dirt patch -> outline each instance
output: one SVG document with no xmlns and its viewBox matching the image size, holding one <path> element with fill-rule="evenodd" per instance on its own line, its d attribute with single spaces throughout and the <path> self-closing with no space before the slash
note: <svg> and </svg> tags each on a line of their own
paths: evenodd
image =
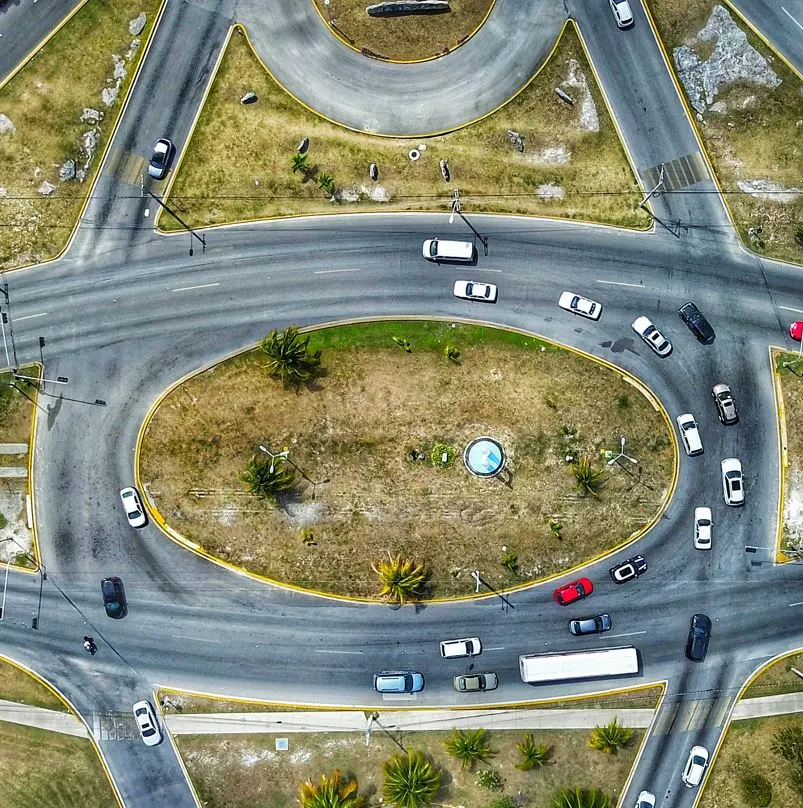
<svg viewBox="0 0 803 808">
<path fill-rule="evenodd" d="M 466 595 L 474 590 L 470 572 L 478 568 L 491 586 L 506 587 L 563 570 L 620 544 L 653 519 L 665 500 L 674 465 L 672 443 L 663 416 L 616 374 L 585 358 L 509 332 L 445 323 L 376 323 L 316 332 L 310 345 L 323 348 L 326 373 L 311 389 L 290 392 L 266 377 L 261 351 L 245 353 L 184 383 L 165 398 L 144 433 L 141 478 L 150 497 L 172 527 L 218 556 L 275 579 L 339 594 L 371 596 L 378 590 L 371 562 L 396 552 L 425 562 L 432 571 L 430 590 L 433 596 Z M 299 506 L 272 507 L 249 495 L 238 478 L 258 446 L 289 447 L 291 460 L 313 481 L 329 480 L 313 490 L 306 481 Z M 618 448 L 620 435 L 627 435 L 629 451 L 640 461 L 636 471 L 613 466 L 599 499 L 578 496 L 567 458 L 588 455 L 597 469 L 604 465 L 603 451 Z M 460 461 L 469 439 L 489 434 L 504 443 L 512 485 L 471 477 Z M 426 456 L 439 441 L 456 449 L 458 461 L 447 470 L 407 459 L 412 449 Z M 445 345 L 456 345 L 462 353 L 459 365 L 444 358 Z M 393 344 L 392 336 L 407 337 L 414 348 L 409 355 Z M 506 552 L 517 554 L 517 574 L 501 566 Z M 547 524 L 551 518 L 559 524 L 559 539 Z"/>
</svg>

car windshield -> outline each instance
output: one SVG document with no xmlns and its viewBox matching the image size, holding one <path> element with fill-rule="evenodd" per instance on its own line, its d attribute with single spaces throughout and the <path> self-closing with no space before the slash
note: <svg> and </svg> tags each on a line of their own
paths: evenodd
<svg viewBox="0 0 803 808">
<path fill-rule="evenodd" d="M 430 249 L 429 247 L 430 256 L 436 256 L 437 254 L 437 243 L 434 239 L 430 243 Z"/>
<path fill-rule="evenodd" d="M 702 756 L 696 755 L 693 758 L 693 764 L 698 765 L 696 766 L 701 766 L 704 764 L 705 760 Z"/>
<path fill-rule="evenodd" d="M 698 520 L 698 525 L 701 527 L 706 527 L 711 525 L 711 521 L 706 518 L 702 518 Z"/>
</svg>

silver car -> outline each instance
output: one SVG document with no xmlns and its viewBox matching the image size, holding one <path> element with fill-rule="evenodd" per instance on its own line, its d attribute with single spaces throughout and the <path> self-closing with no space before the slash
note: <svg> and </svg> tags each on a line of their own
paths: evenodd
<svg viewBox="0 0 803 808">
<path fill-rule="evenodd" d="M 173 144 L 169 139 L 162 138 L 156 141 L 148 167 L 148 172 L 149 176 L 155 179 L 160 180 L 164 178 L 169 168 L 175 149 Z"/>
<path fill-rule="evenodd" d="M 454 677 L 453 682 L 454 689 L 459 692 L 482 692 L 496 689 L 498 685 L 498 678 L 496 674 L 492 672 L 466 675 L 459 675 Z"/>
<path fill-rule="evenodd" d="M 730 425 L 738 423 L 739 419 L 738 413 L 733 395 L 729 386 L 723 383 L 715 384 L 712 390 L 712 397 L 716 406 L 718 418 L 723 425 Z"/>
</svg>

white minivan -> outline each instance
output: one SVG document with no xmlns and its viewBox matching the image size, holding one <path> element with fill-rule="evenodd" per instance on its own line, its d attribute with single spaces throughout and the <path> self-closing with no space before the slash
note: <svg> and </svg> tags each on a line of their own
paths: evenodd
<svg viewBox="0 0 803 808">
<path fill-rule="evenodd" d="M 440 642 L 440 651 L 442 658 L 448 658 L 472 657 L 480 654 L 482 647 L 479 638 L 475 637 L 444 641 Z"/>
<path fill-rule="evenodd" d="M 437 262 L 443 261 L 452 262 L 472 262 L 474 259 L 474 245 L 470 242 L 454 241 L 434 238 L 423 242 L 423 255 L 426 259 Z"/>
<path fill-rule="evenodd" d="M 687 413 L 678 416 L 676 419 L 680 435 L 687 455 L 692 456 L 698 455 L 703 453 L 703 447 L 699 433 L 698 425 L 692 414 Z"/>
</svg>

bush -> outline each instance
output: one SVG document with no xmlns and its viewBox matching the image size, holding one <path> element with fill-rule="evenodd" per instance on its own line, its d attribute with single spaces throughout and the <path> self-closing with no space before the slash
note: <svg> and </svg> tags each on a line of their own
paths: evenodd
<svg viewBox="0 0 803 808">
<path fill-rule="evenodd" d="M 436 443 L 430 453 L 430 460 L 433 466 L 440 468 L 449 468 L 453 466 L 456 456 L 456 452 L 454 448 L 444 443 Z M 445 455 L 446 460 L 442 459 Z"/>
<path fill-rule="evenodd" d="M 803 726 L 796 726 L 784 727 L 775 734 L 771 749 L 774 753 L 779 755 L 788 761 L 803 768 Z"/>
<path fill-rule="evenodd" d="M 515 798 L 509 795 L 504 795 L 493 800 L 488 806 L 488 808 L 518 808 L 518 804 Z"/>
<path fill-rule="evenodd" d="M 803 224 L 799 224 L 797 228 L 795 235 L 795 241 L 799 246 L 803 247 Z"/>
<path fill-rule="evenodd" d="M 512 552 L 507 552 L 503 555 L 500 563 L 513 575 L 517 574 L 519 569 L 519 563 L 517 554 Z"/>
<path fill-rule="evenodd" d="M 588 742 L 590 748 L 606 752 L 610 754 L 616 754 L 620 748 L 626 747 L 630 742 L 633 735 L 633 730 L 618 724 L 618 720 L 616 718 L 608 724 L 603 726 L 596 726 L 592 732 Z"/>
<path fill-rule="evenodd" d="M 494 754 L 488 742 L 488 734 L 486 730 L 480 729 L 459 730 L 454 728 L 450 737 L 443 741 L 446 751 L 451 755 L 461 760 L 462 768 L 471 768 L 476 761 L 486 762 Z"/>
<path fill-rule="evenodd" d="M 491 769 L 482 769 L 476 773 L 476 786 L 490 790 L 500 790 L 502 787 L 502 776 L 498 771 Z"/>
<path fill-rule="evenodd" d="M 2 529 L 6 527 L 8 523 L 7 519 L 4 514 L 0 511 L 0 529 Z"/>
<path fill-rule="evenodd" d="M 629 396 L 625 395 L 620 395 L 617 400 L 617 407 L 621 410 L 627 409 L 630 405 L 630 401 Z"/>
<path fill-rule="evenodd" d="M 764 777 L 758 774 L 743 775 L 740 779 L 740 788 L 743 800 L 751 808 L 765 808 L 770 805 L 772 798 L 772 790 L 771 783 Z"/>
</svg>

